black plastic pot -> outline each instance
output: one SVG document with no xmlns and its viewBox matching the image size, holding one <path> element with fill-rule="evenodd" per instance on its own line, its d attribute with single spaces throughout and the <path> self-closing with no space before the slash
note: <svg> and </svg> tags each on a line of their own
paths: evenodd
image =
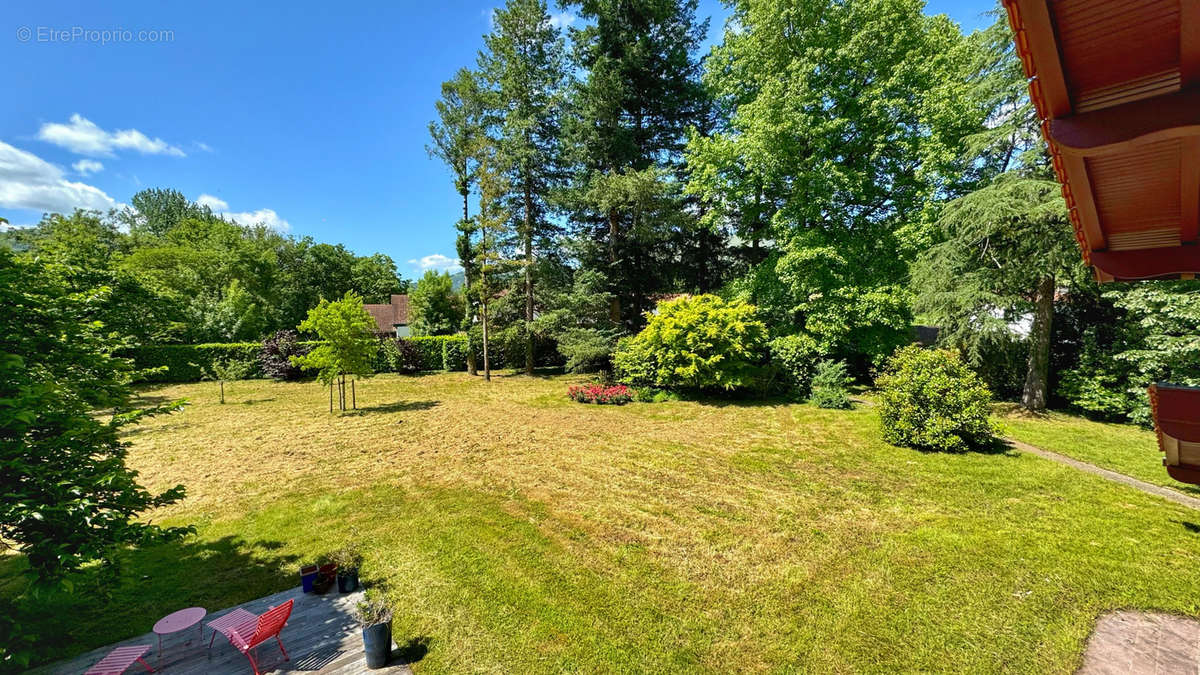
<svg viewBox="0 0 1200 675">
<path fill-rule="evenodd" d="M 339 593 L 350 593 L 355 591 L 359 588 L 358 569 L 350 568 L 351 569 L 341 570 L 337 573 L 337 582 Z"/>
<path fill-rule="evenodd" d="M 382 668 L 387 665 L 392 646 L 391 621 L 362 628 L 363 642 L 367 668 L 372 669 Z"/>
</svg>

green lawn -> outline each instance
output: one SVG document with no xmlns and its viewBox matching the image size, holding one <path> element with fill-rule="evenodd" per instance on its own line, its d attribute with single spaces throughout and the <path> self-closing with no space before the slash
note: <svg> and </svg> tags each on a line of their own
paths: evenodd
<svg viewBox="0 0 1200 675">
<path fill-rule="evenodd" d="M 1169 477 L 1162 463 L 1163 456 L 1159 449 L 1154 431 L 1136 426 L 1098 422 L 1059 412 L 1031 415 L 1019 413 L 1011 406 L 1002 406 L 999 417 L 1005 435 L 1038 447 L 1065 455 L 1154 484 L 1172 488 L 1191 495 L 1200 495 L 1200 488 L 1175 481 Z"/>
<path fill-rule="evenodd" d="M 1113 608 L 1146 608 L 1200 616 L 1200 513 L 1040 458 L 1016 453 L 935 455 L 882 444 L 873 410 L 827 411 L 803 405 L 678 402 L 601 407 L 569 403 L 564 390 L 578 378 L 501 377 L 488 384 L 461 373 L 416 377 L 380 376 L 360 386 L 358 414 L 329 415 L 324 392 L 316 384 L 234 383 L 220 407 L 214 383 L 159 388 L 150 395 L 192 398 L 191 407 L 134 431 L 132 461 L 150 485 L 188 484 L 190 497 L 155 520 L 196 524 L 200 533 L 186 542 L 128 555 L 123 582 L 106 602 L 89 592 L 49 600 L 38 622 L 63 656 L 145 631 L 165 612 L 194 603 L 217 609 L 294 584 L 296 565 L 333 548 L 355 531 L 366 549 L 365 578 L 386 582 L 395 605 L 397 642 L 422 638 L 430 651 L 415 667 L 418 672 L 695 671 L 951 671 L 1072 672 L 1097 614 Z M 1074 422 L 1053 417 L 1039 424 L 1066 429 Z"/>
</svg>

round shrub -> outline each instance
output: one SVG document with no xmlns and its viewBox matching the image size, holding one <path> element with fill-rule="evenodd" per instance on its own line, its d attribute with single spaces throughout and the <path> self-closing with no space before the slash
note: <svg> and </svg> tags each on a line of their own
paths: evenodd
<svg viewBox="0 0 1200 675">
<path fill-rule="evenodd" d="M 658 304 L 656 312 L 650 315 L 647 326 L 638 335 L 620 341 L 613 359 L 614 372 L 620 381 L 637 386 L 652 386 L 671 389 L 715 389 L 732 390 L 759 385 L 768 351 L 766 325 L 757 318 L 757 307 L 739 301 L 727 302 L 713 294 L 683 297 Z"/>
<path fill-rule="evenodd" d="M 785 389 L 801 396 L 806 396 L 810 390 L 814 374 L 821 352 L 815 340 L 807 335 L 798 334 L 781 337 L 771 341 L 769 346 L 772 364 L 779 369 L 780 376 Z"/>
<path fill-rule="evenodd" d="M 304 373 L 302 368 L 292 363 L 290 359 L 293 356 L 302 356 L 310 351 L 311 347 L 300 343 L 298 332 L 291 330 L 280 330 L 263 342 L 259 354 L 259 360 L 263 373 L 268 377 L 278 380 L 295 380 L 303 377 Z"/>
<path fill-rule="evenodd" d="M 847 409 L 851 407 L 851 403 L 847 387 L 851 380 L 848 374 L 846 365 L 843 361 L 829 360 L 822 360 L 817 365 L 811 383 L 811 402 L 821 408 L 832 409 Z"/>
<path fill-rule="evenodd" d="M 957 353 L 944 350 L 926 350 L 914 345 L 902 348 L 888 361 L 886 372 L 876 380 L 880 393 L 878 406 L 885 440 L 895 445 L 938 451 L 963 451 L 986 444 L 995 432 L 989 420 L 992 395 L 980 378 L 963 363 Z"/>
</svg>

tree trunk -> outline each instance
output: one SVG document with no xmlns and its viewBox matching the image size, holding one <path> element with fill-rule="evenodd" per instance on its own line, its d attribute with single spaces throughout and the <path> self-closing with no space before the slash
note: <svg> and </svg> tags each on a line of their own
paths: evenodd
<svg viewBox="0 0 1200 675">
<path fill-rule="evenodd" d="M 525 265 L 524 275 L 525 295 L 525 330 L 526 336 L 525 371 L 527 375 L 532 375 L 534 370 L 534 347 L 532 329 L 534 314 L 533 281 L 532 277 L 533 255 L 532 245 L 533 233 L 532 208 L 532 188 L 527 181 L 525 186 L 524 197 L 524 243 Z"/>
<path fill-rule="evenodd" d="M 331 381 L 329 384 L 329 412 L 332 413 L 333 411 L 333 399 L 334 383 Z"/>
<path fill-rule="evenodd" d="M 466 357 L 468 374 L 472 376 L 477 376 L 477 366 L 474 352 L 468 336 L 468 345 Z M 464 272 L 464 297 L 466 301 L 466 314 L 469 318 L 471 309 L 470 292 L 470 277 Z M 461 194 L 463 200 L 462 211 L 464 224 L 469 220 L 469 190 L 464 190 Z M 464 230 L 464 234 L 468 237 L 468 243 L 467 250 L 470 250 L 469 231 Z M 468 323 L 467 329 L 469 337 L 470 323 Z"/>
<path fill-rule="evenodd" d="M 488 319 L 488 311 L 486 299 L 481 303 L 482 311 L 481 313 L 482 321 L 483 349 L 484 375 L 486 381 L 490 381 L 489 340 L 488 332 L 489 328 Z"/>
<path fill-rule="evenodd" d="M 1046 409 L 1047 399 L 1050 345 L 1055 288 L 1055 278 L 1051 274 L 1042 279 L 1037 290 L 1034 315 L 1031 329 L 1027 371 L 1021 402 L 1023 407 L 1032 411 L 1040 411 Z"/>
<path fill-rule="evenodd" d="M 617 259 L 618 215 L 616 209 L 610 209 L 609 214 L 609 285 L 613 290 L 610 302 L 610 319 L 615 324 L 620 324 L 621 318 L 621 304 L 618 292 L 616 275 Z"/>
<path fill-rule="evenodd" d="M 224 386 L 223 379 L 220 383 L 220 404 L 225 404 Z"/>
<path fill-rule="evenodd" d="M 355 382 L 353 379 L 351 382 L 351 392 L 352 408 L 356 410 L 357 409 L 356 404 L 356 395 Z"/>
</svg>

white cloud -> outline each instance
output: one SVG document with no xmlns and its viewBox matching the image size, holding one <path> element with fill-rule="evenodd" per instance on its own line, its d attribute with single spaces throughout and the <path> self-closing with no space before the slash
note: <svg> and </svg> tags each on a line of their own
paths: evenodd
<svg viewBox="0 0 1200 675">
<path fill-rule="evenodd" d="M 279 232 L 289 232 L 291 227 L 289 222 L 282 218 L 273 210 L 264 208 L 251 212 L 223 212 L 219 214 L 227 219 L 238 223 L 244 226 L 251 226 L 261 224 Z"/>
<path fill-rule="evenodd" d="M 227 211 L 229 207 L 227 202 L 215 196 L 207 194 L 202 194 L 196 199 L 196 203 L 202 206 L 207 206 L 215 212 Z"/>
<path fill-rule="evenodd" d="M 210 153 L 215 151 L 211 146 L 206 143 L 199 141 L 193 141 L 193 145 L 196 149 Z"/>
<path fill-rule="evenodd" d="M 418 259 L 412 259 L 407 262 L 422 270 L 456 271 L 462 268 L 456 258 L 450 258 L 441 254 L 431 254 Z"/>
<path fill-rule="evenodd" d="M 549 22 L 552 27 L 559 29 L 565 28 L 571 25 L 578 17 L 569 11 L 563 11 L 557 14 L 551 14 Z"/>
<path fill-rule="evenodd" d="M 160 138 L 151 139 L 140 131 L 134 129 L 107 131 L 77 113 L 70 117 L 69 123 L 44 123 L 38 133 L 38 139 L 60 146 L 78 154 L 111 157 L 115 155 L 114 150 L 132 150 L 144 154 L 162 154 L 180 157 L 187 156 L 180 148 L 169 144 Z"/>
<path fill-rule="evenodd" d="M 233 212 L 229 210 L 229 204 L 224 200 L 210 194 L 204 193 L 195 200 L 197 204 L 208 207 L 217 215 L 227 220 L 245 226 L 264 225 L 279 232 L 289 232 L 291 227 L 289 222 L 279 216 L 277 212 L 272 209 L 264 208 L 253 211 Z"/>
<path fill-rule="evenodd" d="M 97 173 L 103 170 L 104 167 L 102 163 L 98 161 L 89 159 L 83 159 L 71 164 L 74 171 L 82 176 L 86 176 L 90 173 Z"/>
<path fill-rule="evenodd" d="M 32 154 L 0 141 L 0 207 L 49 212 L 69 213 L 78 208 L 105 211 L 123 206 L 99 189 L 81 182 L 75 182 L 67 180 L 62 169 Z"/>
</svg>

